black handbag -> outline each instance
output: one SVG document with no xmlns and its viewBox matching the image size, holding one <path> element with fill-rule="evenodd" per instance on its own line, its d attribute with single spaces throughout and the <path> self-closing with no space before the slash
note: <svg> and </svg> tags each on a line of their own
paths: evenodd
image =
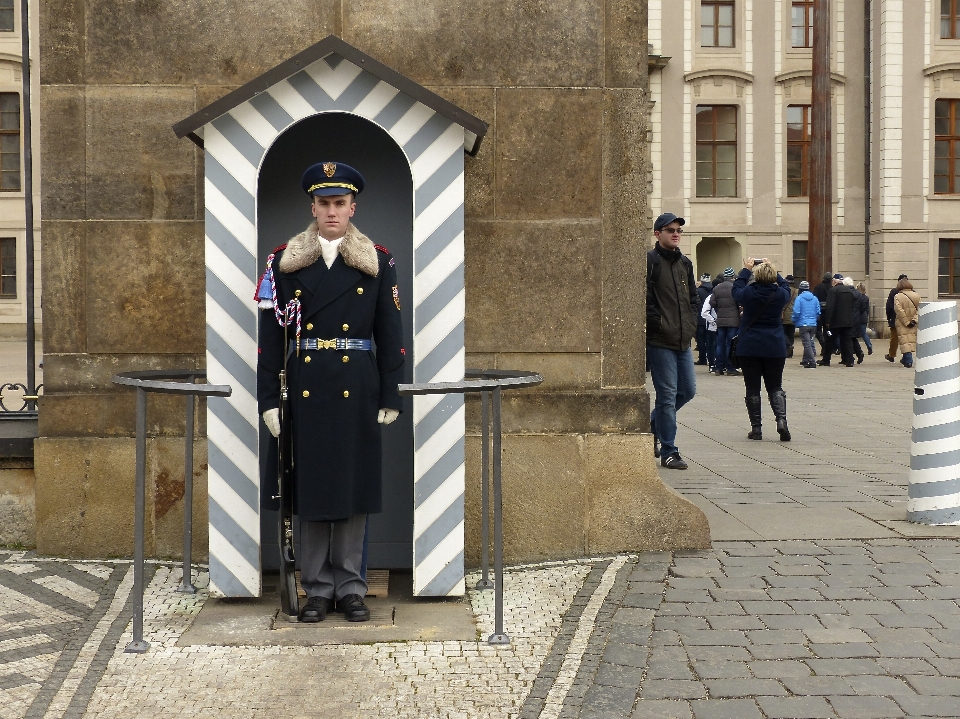
<svg viewBox="0 0 960 719">
<path fill-rule="evenodd" d="M 728 355 L 728 362 L 734 369 L 740 369 L 740 365 L 736 355 L 736 349 L 740 335 L 739 333 L 732 338 L 730 348 Z M 758 312 L 744 328 L 741 332 L 745 332 L 758 318 L 762 311 Z M 776 293 L 772 293 L 763 304 L 763 308 L 771 302 Z"/>
</svg>

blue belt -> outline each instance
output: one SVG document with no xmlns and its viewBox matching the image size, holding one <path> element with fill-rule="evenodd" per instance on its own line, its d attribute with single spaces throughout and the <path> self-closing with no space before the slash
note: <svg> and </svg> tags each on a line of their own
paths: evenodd
<svg viewBox="0 0 960 719">
<path fill-rule="evenodd" d="M 300 343 L 300 349 L 305 350 L 336 349 L 334 350 L 358 350 L 367 351 L 371 349 L 371 340 L 367 339 L 341 338 L 326 340 L 315 338 L 301 338 Z"/>
</svg>

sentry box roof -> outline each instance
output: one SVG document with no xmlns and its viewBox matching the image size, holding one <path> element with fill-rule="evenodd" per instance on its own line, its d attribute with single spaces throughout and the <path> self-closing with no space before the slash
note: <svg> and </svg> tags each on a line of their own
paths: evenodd
<svg viewBox="0 0 960 719">
<path fill-rule="evenodd" d="M 305 83 L 311 82 L 305 70 L 319 60 L 325 60 L 333 69 L 344 59 L 464 128 L 464 150 L 468 155 L 475 156 L 488 129 L 488 124 L 335 36 L 330 35 L 173 126 L 174 131 L 179 138 L 187 137 L 202 148 L 204 126 L 245 102 L 268 90 L 273 86 L 285 80 L 292 81 L 303 72 Z"/>
</svg>

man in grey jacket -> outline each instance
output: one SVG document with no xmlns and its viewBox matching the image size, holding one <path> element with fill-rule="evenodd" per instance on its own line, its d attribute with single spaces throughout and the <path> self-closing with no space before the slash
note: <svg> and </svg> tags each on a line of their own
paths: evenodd
<svg viewBox="0 0 960 719">
<path fill-rule="evenodd" d="M 733 337 L 737 334 L 740 323 L 740 309 L 732 294 L 733 282 L 736 275 L 732 267 L 728 267 L 722 272 L 724 281 L 715 287 L 711 296 L 708 300 L 717 313 L 717 324 L 718 330 L 715 375 L 724 375 L 739 376 L 740 372 L 728 361 Z"/>
<path fill-rule="evenodd" d="M 647 254 L 646 295 L 646 322 L 647 358 L 656 394 L 655 406 L 651 416 L 651 431 L 654 436 L 654 453 L 661 458 L 661 466 L 672 469 L 688 469 L 676 445 L 676 412 L 694 397 L 696 389 L 693 356 L 690 346 L 697 329 L 699 301 L 691 261 L 679 249 L 685 219 L 668 212 L 660 215 L 653 224 L 657 243 Z"/>
</svg>

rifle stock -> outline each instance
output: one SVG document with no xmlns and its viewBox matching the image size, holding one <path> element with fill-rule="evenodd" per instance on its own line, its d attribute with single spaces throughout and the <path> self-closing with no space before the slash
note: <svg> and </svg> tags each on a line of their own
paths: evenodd
<svg viewBox="0 0 960 719">
<path fill-rule="evenodd" d="M 293 462 L 291 421 L 285 359 L 285 367 L 280 373 L 280 397 L 279 410 L 280 432 L 278 439 L 278 459 L 279 531 L 281 611 L 290 616 L 297 616 L 299 612 L 299 599 L 297 594 L 295 574 L 295 562 L 292 523 L 293 516 L 292 503 L 292 466 Z"/>
</svg>

